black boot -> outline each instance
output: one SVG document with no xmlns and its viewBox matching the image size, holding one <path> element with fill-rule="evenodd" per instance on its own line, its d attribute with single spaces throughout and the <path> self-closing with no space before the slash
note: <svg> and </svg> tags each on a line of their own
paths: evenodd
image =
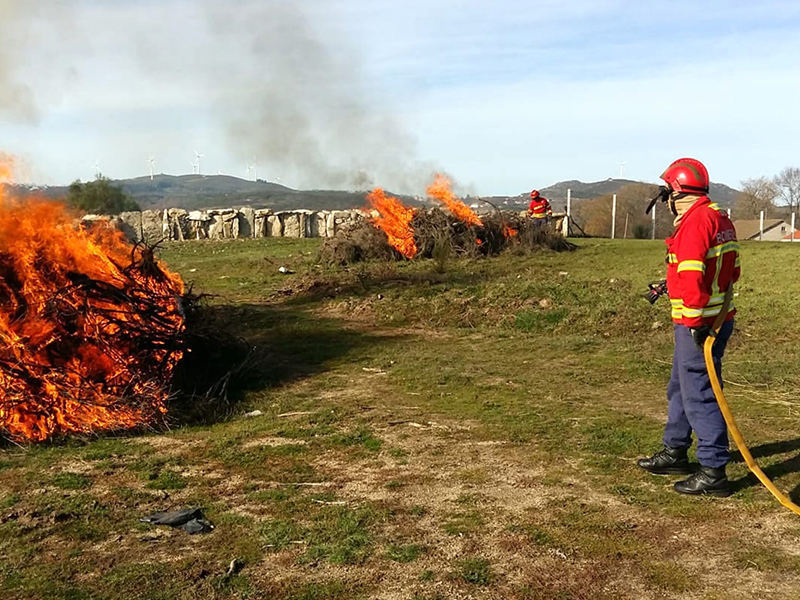
<svg viewBox="0 0 800 600">
<path fill-rule="evenodd" d="M 637 465 L 653 474 L 688 474 L 692 472 L 687 456 L 687 448 L 672 448 L 665 445 L 664 449 L 656 453 L 651 457 L 637 460 Z"/>
<path fill-rule="evenodd" d="M 675 491 L 682 494 L 695 495 L 712 495 L 722 497 L 730 496 L 732 492 L 729 482 L 726 475 L 725 467 L 719 468 L 706 467 L 701 465 L 698 471 L 685 480 L 674 483 Z"/>
</svg>

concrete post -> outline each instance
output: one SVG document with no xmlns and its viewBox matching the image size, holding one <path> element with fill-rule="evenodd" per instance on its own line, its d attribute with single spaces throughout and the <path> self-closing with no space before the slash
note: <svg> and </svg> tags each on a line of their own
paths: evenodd
<svg viewBox="0 0 800 600">
<path fill-rule="evenodd" d="M 614 194 L 612 204 L 612 213 L 611 236 L 611 240 L 615 239 L 615 232 L 616 214 L 617 196 L 618 195 Z"/>
<path fill-rule="evenodd" d="M 760 222 L 759 237 L 759 241 L 763 241 L 764 218 L 764 211 L 760 211 Z"/>
<path fill-rule="evenodd" d="M 791 235 L 790 242 L 794 243 L 795 239 L 795 229 L 796 217 L 796 213 L 793 212 L 791 218 Z"/>
<path fill-rule="evenodd" d="M 651 212 L 652 225 L 651 232 L 651 240 L 655 240 L 656 228 L 656 209 L 657 205 L 655 203 Z"/>
<path fill-rule="evenodd" d="M 568 219 L 571 215 L 571 189 L 567 189 L 567 199 L 566 212 Z"/>
</svg>

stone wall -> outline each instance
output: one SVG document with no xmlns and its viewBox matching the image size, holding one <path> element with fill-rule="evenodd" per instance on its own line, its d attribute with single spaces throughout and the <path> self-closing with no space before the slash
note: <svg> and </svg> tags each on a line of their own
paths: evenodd
<svg viewBox="0 0 800 600">
<path fill-rule="evenodd" d="M 126 212 L 108 219 L 117 227 L 125 233 L 128 238 L 135 242 L 142 241 L 153 243 L 163 240 L 223 240 L 249 238 L 278 237 L 306 238 L 315 237 L 332 237 L 343 227 L 367 217 L 369 213 L 359 210 L 323 211 L 301 210 L 274 212 L 270 209 L 255 209 L 246 207 L 241 209 L 231 209 L 200 211 L 188 211 L 181 209 L 149 210 L 141 212 Z M 102 217 L 87 215 L 83 220 L 92 221 Z"/>
<path fill-rule="evenodd" d="M 363 210 L 316 211 L 302 210 L 274 212 L 270 209 L 254 209 L 247 207 L 240 209 L 231 209 L 200 211 L 188 211 L 181 209 L 149 210 L 141 212 L 126 212 L 114 217 L 85 216 L 84 221 L 108 220 L 125 233 L 130 240 L 136 242 L 143 241 L 151 244 L 164 240 L 176 241 L 193 240 L 222 240 L 273 237 L 312 238 L 326 238 L 335 236 L 342 228 L 368 217 L 369 213 Z M 553 228 L 570 236 L 569 223 L 564 213 L 555 213 L 552 220 Z"/>
</svg>

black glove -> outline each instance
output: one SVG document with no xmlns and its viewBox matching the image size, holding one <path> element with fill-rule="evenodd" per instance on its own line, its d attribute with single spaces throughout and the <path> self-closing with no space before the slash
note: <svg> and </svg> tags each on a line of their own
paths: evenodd
<svg viewBox="0 0 800 600">
<path fill-rule="evenodd" d="M 711 333 L 711 328 L 707 325 L 703 325 L 696 328 L 689 328 L 693 339 L 698 348 L 702 351 L 704 348 L 704 343 Z"/>
</svg>

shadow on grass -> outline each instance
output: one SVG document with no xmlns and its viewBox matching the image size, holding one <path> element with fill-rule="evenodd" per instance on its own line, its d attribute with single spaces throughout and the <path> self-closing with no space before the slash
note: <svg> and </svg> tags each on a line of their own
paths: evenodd
<svg viewBox="0 0 800 600">
<path fill-rule="evenodd" d="M 261 304 L 207 305 L 199 309 L 188 323 L 192 352 L 188 352 L 176 370 L 174 386 L 179 392 L 171 408 L 171 420 L 181 424 L 209 424 L 228 417 L 249 392 L 282 385 L 323 372 L 336 360 L 370 346 L 391 340 L 346 328 L 339 320 L 321 318 L 299 308 Z"/>
<path fill-rule="evenodd" d="M 349 355 L 358 356 L 359 351 L 383 343 L 394 343 L 404 336 L 374 336 L 346 327 L 340 320 L 320 318 L 301 308 L 261 304 L 220 304 L 195 307 L 187 319 L 187 332 L 190 350 L 176 367 L 172 383 L 172 399 L 162 426 L 208 425 L 225 420 L 238 412 L 237 407 L 249 393 L 283 385 L 324 372 L 332 363 Z M 162 425 L 155 424 L 139 428 L 89 433 L 72 433 L 47 440 L 48 445 L 60 446 L 87 443 L 101 437 L 132 437 L 160 430 Z M 0 450 L 18 445 L 0 433 Z"/>
<path fill-rule="evenodd" d="M 796 439 L 767 443 L 749 449 L 755 459 L 781 454 L 793 452 L 800 450 L 800 437 Z M 786 475 L 800 472 L 800 453 L 780 462 L 762 468 L 767 477 L 774 480 Z M 762 485 L 751 472 L 745 476 L 731 481 L 733 490 L 738 491 L 752 487 Z M 793 502 L 800 503 L 800 483 L 787 493 Z M 741 454 L 738 450 L 731 453 L 731 462 L 738 463 L 745 462 Z"/>
</svg>

